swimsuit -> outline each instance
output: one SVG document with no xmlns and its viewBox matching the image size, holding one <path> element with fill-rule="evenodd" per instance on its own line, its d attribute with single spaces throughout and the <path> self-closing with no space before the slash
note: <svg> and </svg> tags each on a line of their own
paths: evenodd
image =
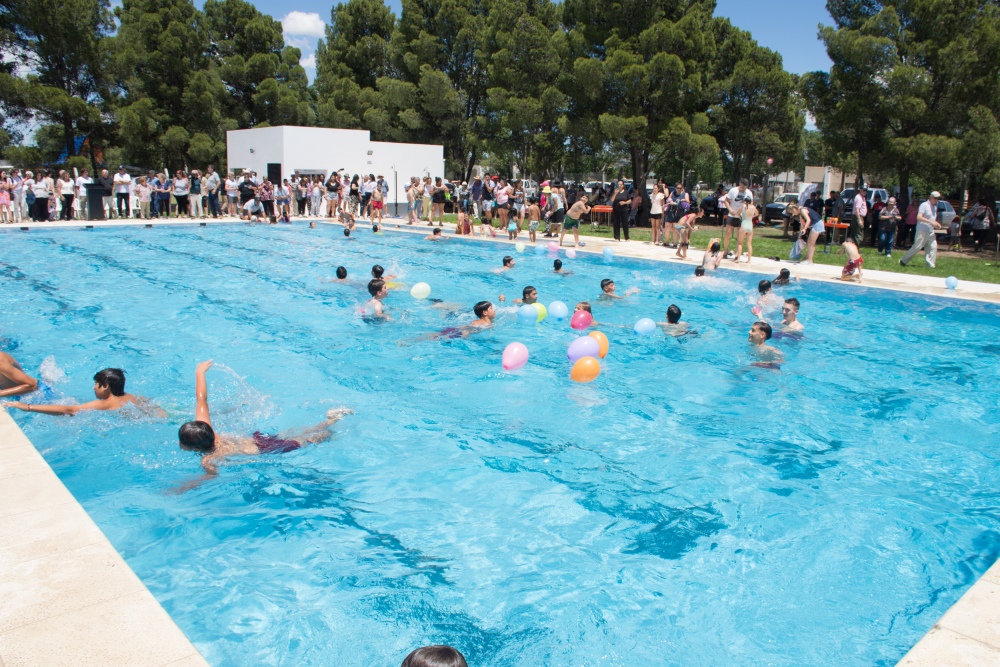
<svg viewBox="0 0 1000 667">
<path fill-rule="evenodd" d="M 563 223 L 564 230 L 568 230 L 576 228 L 579 226 L 579 220 L 571 217 L 567 216 L 564 219 L 564 225 Z"/>
<path fill-rule="evenodd" d="M 268 435 L 257 431 L 252 436 L 252 440 L 262 454 L 283 453 L 287 453 L 301 448 L 301 443 L 295 440 L 283 439 L 276 436 Z"/>
<path fill-rule="evenodd" d="M 462 337 L 463 333 L 462 329 L 454 327 L 447 327 L 439 332 L 438 337 L 440 338 L 453 339 Z"/>
<path fill-rule="evenodd" d="M 531 231 L 535 231 L 538 229 L 539 225 L 539 221 L 535 220 L 531 220 L 533 221 L 529 221 L 529 230 Z"/>
<path fill-rule="evenodd" d="M 844 275 L 849 276 L 854 274 L 856 270 L 862 266 L 863 262 L 863 257 L 859 257 L 858 259 L 848 261 L 844 268 Z"/>
<path fill-rule="evenodd" d="M 512 232 L 517 230 L 517 226 L 515 222 L 511 221 L 512 222 L 509 222 L 507 230 Z"/>
</svg>

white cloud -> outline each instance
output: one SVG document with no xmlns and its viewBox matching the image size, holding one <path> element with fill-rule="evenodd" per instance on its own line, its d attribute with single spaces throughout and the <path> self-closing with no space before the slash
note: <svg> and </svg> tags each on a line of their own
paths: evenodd
<svg viewBox="0 0 1000 667">
<path fill-rule="evenodd" d="M 297 11 L 292 11 L 281 20 L 284 35 L 301 35 L 313 37 L 323 37 L 325 34 L 325 24 L 319 14 L 314 12 L 309 13 Z"/>
<path fill-rule="evenodd" d="M 303 57 L 300 61 L 300 65 L 304 68 L 310 68 L 314 69 L 316 66 L 316 61 L 315 54 L 310 54 L 306 57 Z"/>
</svg>

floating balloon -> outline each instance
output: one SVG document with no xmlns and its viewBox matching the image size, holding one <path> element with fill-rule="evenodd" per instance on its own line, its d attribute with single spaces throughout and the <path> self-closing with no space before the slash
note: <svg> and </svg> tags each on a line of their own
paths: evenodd
<svg viewBox="0 0 1000 667">
<path fill-rule="evenodd" d="M 551 252 L 555 253 L 559 251 L 559 246 L 556 242 L 552 241 L 547 244 L 547 248 L 549 252 Z"/>
<path fill-rule="evenodd" d="M 546 249 L 544 245 L 536 245 L 534 251 L 536 255 L 541 255 L 547 253 Z"/>
<path fill-rule="evenodd" d="M 569 313 L 568 307 L 564 302 L 558 301 L 553 301 L 548 308 L 548 314 L 558 321 L 561 321 L 567 318 Z"/>
<path fill-rule="evenodd" d="M 599 361 L 595 358 L 591 356 L 585 356 L 576 361 L 571 370 L 571 379 L 577 382 L 585 383 L 590 382 L 597 378 L 601 370 Z"/>
<path fill-rule="evenodd" d="M 536 303 L 532 306 L 537 310 L 537 322 L 542 322 L 546 317 L 548 313 L 546 307 L 540 303 Z"/>
<path fill-rule="evenodd" d="M 573 329 L 580 330 L 588 328 L 593 323 L 593 317 L 588 311 L 581 310 L 574 313 L 571 319 L 571 326 Z"/>
<path fill-rule="evenodd" d="M 571 248 L 570 248 L 566 250 L 566 254 L 567 258 L 571 259 L 575 259 L 577 257 L 577 253 L 575 249 Z"/>
<path fill-rule="evenodd" d="M 601 331 L 593 331 L 588 334 L 589 337 L 593 338 L 598 342 L 599 346 L 598 356 L 602 359 L 606 357 L 609 349 L 609 342 L 606 336 Z"/>
<path fill-rule="evenodd" d="M 522 305 L 517 312 L 518 319 L 523 324 L 531 324 L 538 321 L 538 310 L 532 305 Z"/>
<path fill-rule="evenodd" d="M 569 346 L 567 352 L 567 356 L 569 360 L 574 362 L 584 357 L 597 357 L 600 350 L 600 345 L 597 340 L 588 336 L 580 336 L 573 341 Z"/>
<path fill-rule="evenodd" d="M 425 299 L 431 294 L 431 288 L 426 282 L 418 282 L 411 288 L 410 292 L 411 296 L 417 299 Z"/>
<path fill-rule="evenodd" d="M 613 249 L 609 247 L 603 249 L 603 255 L 604 259 L 610 261 L 614 259 L 615 253 Z"/>
<path fill-rule="evenodd" d="M 945 282 L 948 289 L 953 290 L 957 288 L 959 282 L 957 278 L 953 276 L 947 277 Z"/>
<path fill-rule="evenodd" d="M 524 243 L 519 241 L 515 245 L 515 250 L 519 253 L 523 253 L 525 249 L 525 245 Z"/>
<path fill-rule="evenodd" d="M 652 334 L 656 327 L 656 323 L 651 318 L 642 318 L 635 323 L 634 330 L 637 335 L 647 336 Z"/>
<path fill-rule="evenodd" d="M 528 348 L 521 343 L 515 342 L 508 345 L 504 350 L 502 356 L 502 366 L 504 370 L 516 370 L 522 367 L 527 363 L 529 356 Z"/>
</svg>

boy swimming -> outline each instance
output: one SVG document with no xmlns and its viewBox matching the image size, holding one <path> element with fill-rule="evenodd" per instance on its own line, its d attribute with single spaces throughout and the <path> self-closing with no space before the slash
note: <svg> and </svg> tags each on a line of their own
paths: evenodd
<svg viewBox="0 0 1000 667">
<path fill-rule="evenodd" d="M 512 269 L 515 265 L 515 259 L 511 256 L 505 256 L 502 260 L 502 267 L 496 271 L 501 272 L 506 271 Z"/>
<path fill-rule="evenodd" d="M 563 262 L 559 259 L 555 259 L 553 263 L 553 271 L 558 274 L 563 275 L 570 275 L 574 272 L 563 269 Z"/>
<path fill-rule="evenodd" d="M 51 415 L 64 415 L 71 416 L 84 411 L 114 411 L 130 404 L 135 405 L 142 411 L 158 417 L 166 417 L 165 413 L 145 399 L 125 392 L 125 374 L 121 369 L 107 368 L 95 373 L 93 390 L 97 400 L 75 405 L 56 405 L 28 404 L 16 402 L 5 403 L 5 407 L 10 407 L 29 412 L 34 412 Z"/>
<path fill-rule="evenodd" d="M 181 426 L 178 433 L 181 450 L 197 452 L 202 455 L 201 463 L 207 474 L 215 476 L 218 472 L 218 466 L 231 456 L 282 453 L 293 451 L 305 445 L 324 441 L 330 438 L 332 434 L 329 427 L 352 411 L 345 409 L 328 410 L 326 420 L 297 434 L 285 437 L 261 434 L 258 430 L 250 438 L 216 434 L 211 421 L 208 402 L 206 372 L 214 363 L 210 360 L 198 364 L 196 368 L 196 419 Z"/>
<path fill-rule="evenodd" d="M 366 311 L 372 314 L 376 317 L 388 319 L 388 315 L 384 312 L 384 308 L 382 301 L 388 294 L 388 288 L 385 281 L 376 278 L 369 282 L 368 289 L 371 298 L 366 305 Z"/>
<path fill-rule="evenodd" d="M 752 356 L 759 360 L 751 365 L 765 368 L 780 369 L 780 363 L 783 359 L 782 353 L 777 349 L 765 343 L 772 338 L 772 328 L 767 322 L 757 321 L 752 325 L 748 335 L 748 339 Z"/>
<path fill-rule="evenodd" d="M 441 241 L 446 240 L 447 237 L 444 237 L 441 232 L 441 228 L 434 228 L 431 234 L 424 237 L 424 240 L 433 241 Z"/>
<path fill-rule="evenodd" d="M 640 291 L 638 287 L 631 287 L 622 295 L 616 294 L 616 287 L 614 282 L 610 279 L 603 279 L 601 282 L 602 293 L 599 298 L 604 300 L 623 299 Z"/>
<path fill-rule="evenodd" d="M 695 332 L 689 331 L 687 323 L 681 321 L 682 312 L 678 306 L 671 304 L 666 311 L 666 322 L 659 323 L 665 334 L 674 337 L 679 337 Z"/>
<path fill-rule="evenodd" d="M 537 291 L 535 287 L 531 286 L 525 286 L 522 291 L 522 298 L 516 299 L 515 298 L 514 303 L 522 303 L 526 305 L 530 305 L 537 302 Z M 505 302 L 505 297 L 502 293 L 497 299 L 501 302 Z"/>
</svg>

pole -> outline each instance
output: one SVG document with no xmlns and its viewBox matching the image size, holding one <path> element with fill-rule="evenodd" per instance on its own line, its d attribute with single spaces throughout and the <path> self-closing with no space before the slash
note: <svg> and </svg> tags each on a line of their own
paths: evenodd
<svg viewBox="0 0 1000 667">
<path fill-rule="evenodd" d="M 394 169 L 394 196 L 395 204 L 394 208 L 395 212 L 395 217 L 399 218 L 398 213 L 398 172 Z"/>
</svg>

